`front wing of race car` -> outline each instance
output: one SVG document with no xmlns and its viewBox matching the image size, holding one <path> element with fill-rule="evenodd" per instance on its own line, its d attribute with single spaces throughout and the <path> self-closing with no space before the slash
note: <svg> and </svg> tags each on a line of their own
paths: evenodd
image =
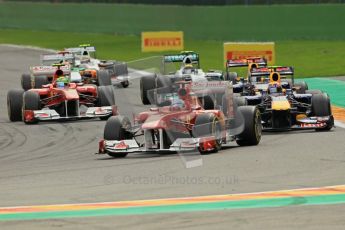
<svg viewBox="0 0 345 230">
<path fill-rule="evenodd" d="M 200 146 L 207 151 L 213 151 L 215 147 L 215 138 L 211 136 L 210 137 L 196 138 L 190 137 L 192 138 L 178 138 L 171 144 L 169 148 L 163 148 L 163 145 L 159 146 L 149 146 L 141 145 L 134 139 L 120 140 L 122 141 L 112 140 L 101 140 L 99 143 L 99 154 L 103 154 L 110 153 L 115 154 L 132 153 L 149 152 L 147 153 L 169 152 L 173 152 L 177 153 L 186 152 L 197 151 Z"/>
<path fill-rule="evenodd" d="M 334 126 L 333 125 L 334 119 L 332 114 L 331 116 L 317 117 L 306 117 L 301 119 L 297 119 L 297 124 L 293 125 L 292 125 L 291 129 L 297 130 L 304 129 L 322 129 L 327 127 L 330 125 Z"/>
<path fill-rule="evenodd" d="M 150 152 L 181 152 L 197 150 L 200 144 L 200 138 L 178 138 L 171 144 L 169 148 L 163 148 L 163 145 L 159 146 L 149 146 L 139 145 L 137 141 L 133 139 L 121 140 L 122 141 L 112 140 L 100 140 L 99 151 L 100 154 L 109 153 L 127 153 Z"/>
<path fill-rule="evenodd" d="M 50 121 L 63 120 L 88 119 L 97 118 L 108 117 L 112 115 L 116 114 L 117 108 L 116 110 L 116 106 L 105 106 L 101 107 L 89 107 L 84 111 L 79 111 L 78 115 L 61 116 L 56 110 L 45 108 L 41 110 L 24 110 L 23 112 L 23 116 L 24 122 L 28 123 L 32 123 L 40 121 Z"/>
<path fill-rule="evenodd" d="M 281 127 L 283 128 L 277 127 L 268 127 L 263 124 L 263 130 L 266 131 L 276 131 L 295 130 L 299 130 L 318 129 L 323 129 L 327 127 L 333 126 L 334 120 L 333 115 L 329 116 L 319 117 L 304 117 L 300 119 L 297 119 L 295 124 L 294 124 L 289 127 Z"/>
</svg>

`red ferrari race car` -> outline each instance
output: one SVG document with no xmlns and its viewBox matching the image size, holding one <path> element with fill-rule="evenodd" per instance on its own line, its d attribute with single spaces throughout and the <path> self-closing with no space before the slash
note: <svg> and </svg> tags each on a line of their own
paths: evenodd
<svg viewBox="0 0 345 230">
<path fill-rule="evenodd" d="M 99 118 L 104 120 L 117 113 L 114 94 L 112 86 L 101 86 L 97 87 L 96 85 L 70 82 L 70 75 L 66 75 L 60 67 L 56 65 L 57 69 L 54 75 L 54 79 L 52 83 L 44 85 L 38 89 L 30 89 L 26 91 L 19 89 L 10 90 L 7 95 L 8 116 L 11 121 L 23 121 L 28 124 L 40 121 L 61 120 Z"/>
<path fill-rule="evenodd" d="M 52 82 L 54 77 L 55 72 L 60 68 L 66 75 L 70 73 L 70 64 L 67 63 L 73 62 L 74 58 L 72 54 L 68 54 L 64 53 L 65 54 L 47 54 L 41 55 L 41 59 L 42 65 L 32 66 L 30 68 L 30 73 L 26 73 L 22 74 L 21 79 L 21 83 L 22 89 L 27 90 L 34 88 L 43 88 L 41 86 Z M 66 65 L 60 67 L 52 66 L 55 63 L 61 61 Z"/>
<path fill-rule="evenodd" d="M 242 106 L 237 108 L 236 101 L 233 97 L 232 87 L 231 83 L 223 81 L 214 81 L 210 82 L 180 82 L 177 90 L 173 92 L 164 92 L 164 87 L 160 93 L 159 89 L 155 89 L 153 94 L 156 107 L 135 116 L 133 126 L 127 117 L 117 115 L 109 118 L 105 126 L 104 133 L 104 139 L 99 142 L 99 154 L 107 154 L 114 157 L 125 157 L 128 153 L 141 152 L 171 152 L 198 151 L 203 154 L 205 153 L 216 152 L 226 145 L 233 141 L 242 146 L 249 145 L 256 145 L 260 142 L 261 136 L 261 118 L 259 110 L 254 106 Z M 200 98 L 210 98 L 205 101 L 208 108 L 213 107 L 213 109 L 204 109 L 202 104 Z"/>
</svg>

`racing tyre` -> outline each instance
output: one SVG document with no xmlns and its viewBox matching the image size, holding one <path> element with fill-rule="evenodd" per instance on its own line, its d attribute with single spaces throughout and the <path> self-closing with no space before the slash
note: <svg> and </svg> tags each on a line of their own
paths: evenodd
<svg viewBox="0 0 345 230">
<path fill-rule="evenodd" d="M 116 140 L 120 141 L 121 140 L 133 138 L 132 134 L 127 130 L 130 130 L 131 126 L 130 120 L 126 117 L 120 116 L 111 116 L 107 121 L 104 130 L 104 140 Z M 110 153 L 108 152 L 107 154 L 113 157 L 124 157 L 129 153 Z"/>
<path fill-rule="evenodd" d="M 128 75 L 128 67 L 126 63 L 119 62 L 121 63 L 115 63 L 114 67 L 115 69 L 115 76 Z"/>
<path fill-rule="evenodd" d="M 312 94 L 312 95 L 316 94 L 320 94 L 324 93 L 320 90 L 306 90 L 305 93 L 308 94 Z"/>
<path fill-rule="evenodd" d="M 24 89 L 26 91 L 32 88 L 32 86 L 31 75 L 29 74 L 22 74 L 21 79 L 21 83 L 22 89 Z"/>
<path fill-rule="evenodd" d="M 214 148 L 210 150 L 208 149 L 204 149 L 204 143 L 200 143 L 199 150 L 200 154 L 205 154 L 209 153 L 216 152 L 221 149 L 222 143 L 222 127 L 217 117 L 212 113 L 205 113 L 197 116 L 194 127 L 193 128 L 193 137 L 212 137 L 210 136 L 216 137 L 215 144 Z"/>
<path fill-rule="evenodd" d="M 232 82 L 233 85 L 237 83 L 237 79 L 238 75 L 237 72 L 226 72 L 225 75 L 225 80 L 231 82 Z"/>
<path fill-rule="evenodd" d="M 40 110 L 41 108 L 40 96 L 39 95 L 37 92 L 29 91 L 28 91 L 24 93 L 24 102 L 23 106 L 24 110 Z"/>
<path fill-rule="evenodd" d="M 23 98 L 24 90 L 20 89 L 16 89 L 14 90 L 10 90 L 7 95 L 7 104 L 8 114 L 9 120 L 13 122 L 22 120 L 22 112 Z"/>
<path fill-rule="evenodd" d="M 43 85 L 49 84 L 48 78 L 45 76 L 35 76 L 34 79 L 34 88 L 39 89 L 40 87 L 41 89 Z"/>
<path fill-rule="evenodd" d="M 318 131 L 327 131 L 331 129 L 334 125 L 334 119 L 332 115 L 330 103 L 330 99 L 327 94 L 323 93 L 321 94 L 316 94 L 312 95 L 312 111 L 313 115 L 319 117 L 328 116 L 331 118 L 330 119 L 327 124 L 327 126 L 321 129 L 315 129 Z"/>
<path fill-rule="evenodd" d="M 299 88 L 295 91 L 299 94 L 305 94 L 306 90 L 308 90 L 308 86 L 306 82 L 303 81 L 301 82 L 294 83 L 296 84 L 294 86 Z"/>
<path fill-rule="evenodd" d="M 145 105 L 149 105 L 153 99 L 150 95 L 148 95 L 152 90 L 156 88 L 156 82 L 155 78 L 156 78 L 155 74 L 153 75 L 149 75 L 141 77 L 140 82 L 140 92 L 142 103 Z M 149 100 L 150 98 L 151 100 L 151 101 Z"/>
<path fill-rule="evenodd" d="M 109 71 L 105 70 L 100 70 L 97 72 L 98 84 L 100 86 L 107 86 L 112 85 L 111 81 L 111 77 Z"/>
<path fill-rule="evenodd" d="M 238 111 L 242 114 L 244 122 L 244 128 L 243 132 L 239 135 L 237 137 L 236 141 L 238 145 L 243 146 L 249 146 L 256 145 L 260 142 L 262 133 L 261 116 L 259 109 L 258 109 L 254 106 L 243 106 L 238 108 Z"/>
<path fill-rule="evenodd" d="M 98 105 L 102 107 L 103 106 L 110 106 L 115 105 L 115 97 L 114 93 L 113 86 L 109 85 L 111 86 L 99 86 L 98 89 Z M 101 120 L 106 120 L 110 117 L 100 117 Z"/>
<path fill-rule="evenodd" d="M 211 96 L 209 95 L 205 95 L 207 96 L 200 97 L 199 100 L 200 100 L 202 105 L 205 110 L 212 110 L 216 107 L 215 106 L 214 102 Z"/>
<path fill-rule="evenodd" d="M 171 79 L 167 76 L 157 76 L 156 80 L 156 84 L 157 88 L 161 89 L 162 90 L 167 92 L 165 93 L 171 93 L 172 91 L 172 83 Z"/>
<path fill-rule="evenodd" d="M 247 104 L 246 98 L 244 97 L 238 96 L 234 96 L 234 98 L 233 99 L 235 104 L 233 108 L 234 110 L 235 112 L 237 108 L 241 106 L 246 106 Z M 224 94 L 222 101 L 222 110 L 224 114 L 227 114 L 228 112 L 228 101 L 225 96 Z"/>
<path fill-rule="evenodd" d="M 287 86 L 288 89 L 292 89 L 293 84 L 292 83 L 292 79 L 286 79 L 282 80 L 288 83 L 288 88 Z"/>
<path fill-rule="evenodd" d="M 30 91 L 26 91 L 23 96 L 23 109 L 26 110 L 40 110 L 41 108 L 40 96 L 39 95 L 37 92 Z M 28 124 L 37 123 L 37 121 L 31 121 L 29 122 L 24 120 L 24 122 Z"/>
</svg>

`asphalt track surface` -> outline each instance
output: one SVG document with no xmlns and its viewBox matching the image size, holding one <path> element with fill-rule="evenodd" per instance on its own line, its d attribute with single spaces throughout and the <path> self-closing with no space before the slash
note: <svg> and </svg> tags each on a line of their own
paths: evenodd
<svg viewBox="0 0 345 230">
<path fill-rule="evenodd" d="M 319 132 L 309 131 L 265 134 L 259 146 L 239 148 L 235 145 L 216 154 L 202 156 L 202 166 L 187 169 L 183 159 L 177 155 L 158 155 L 136 154 L 123 159 L 115 159 L 94 154 L 97 150 L 98 141 L 102 136 L 105 122 L 100 120 L 62 123 L 43 123 L 36 125 L 26 125 L 22 122 L 10 123 L 7 117 L 6 98 L 8 89 L 20 88 L 20 74 L 28 70 L 28 65 L 38 64 L 38 55 L 43 51 L 0 46 L 0 206 L 40 205 L 55 204 L 100 202 L 194 196 L 269 191 L 300 188 L 339 185 L 345 184 L 345 129 L 337 128 L 330 132 Z M 344 213 L 345 205 L 304 206 L 292 205 L 288 207 L 203 212 L 154 214 L 131 216 L 120 216 L 0 222 L 0 229 L 171 229 L 306 229 L 342 229 L 345 224 Z M 126 114 L 143 110 L 139 97 L 138 81 L 134 80 L 132 85 L 126 89 L 115 87 L 116 101 L 121 113 Z M 203 178 L 196 182 L 195 178 Z"/>
</svg>

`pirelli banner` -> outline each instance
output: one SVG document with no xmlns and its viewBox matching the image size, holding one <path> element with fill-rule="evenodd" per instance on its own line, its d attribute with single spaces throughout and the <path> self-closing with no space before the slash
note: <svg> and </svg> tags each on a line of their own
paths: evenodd
<svg viewBox="0 0 345 230">
<path fill-rule="evenodd" d="M 251 57 L 257 56 L 264 57 L 267 59 L 269 65 L 274 65 L 275 63 L 275 43 L 273 42 L 226 42 L 228 43 L 224 43 L 224 59 L 226 63 L 226 60 L 233 59 Z"/>
<path fill-rule="evenodd" d="M 181 31 L 159 31 L 157 32 L 142 32 L 141 36 L 142 38 L 142 52 L 169 51 L 179 51 L 184 49 L 184 45 L 183 32 Z"/>
</svg>

